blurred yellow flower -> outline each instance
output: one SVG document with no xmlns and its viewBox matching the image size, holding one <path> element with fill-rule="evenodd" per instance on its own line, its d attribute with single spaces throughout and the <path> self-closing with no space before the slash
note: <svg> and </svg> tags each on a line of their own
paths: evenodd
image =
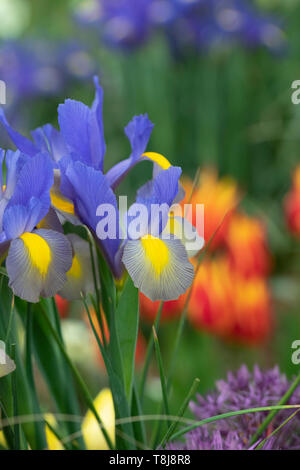
<svg viewBox="0 0 300 470">
<path fill-rule="evenodd" d="M 102 421 L 113 444 L 115 443 L 115 415 L 113 401 L 111 392 L 108 388 L 104 388 L 99 394 L 94 401 L 94 405 Z M 89 409 L 82 423 L 82 430 L 85 443 L 88 450 L 108 450 L 108 446 L 103 434 L 100 429 L 99 425 L 93 413 Z"/>
<path fill-rule="evenodd" d="M 6 442 L 5 438 L 4 433 L 3 431 L 0 431 L 0 445 L 6 448 Z"/>
<path fill-rule="evenodd" d="M 64 450 L 64 448 L 61 442 L 60 441 L 52 431 L 49 426 L 46 425 L 45 429 L 46 437 L 48 448 L 50 450 Z M 49 413 L 45 415 L 45 419 L 49 425 L 53 428 L 55 428 L 57 423 L 53 415 Z"/>
</svg>

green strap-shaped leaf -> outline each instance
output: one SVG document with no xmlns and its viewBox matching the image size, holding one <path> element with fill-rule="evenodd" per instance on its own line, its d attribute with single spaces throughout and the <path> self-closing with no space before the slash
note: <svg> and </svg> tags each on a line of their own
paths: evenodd
<svg viewBox="0 0 300 470">
<path fill-rule="evenodd" d="M 119 301 L 116 313 L 116 325 L 123 364 L 123 369 L 126 395 L 129 404 L 131 403 L 135 362 L 135 355 L 138 331 L 139 317 L 139 304 L 138 289 L 135 288 L 131 278 L 128 277 L 121 295 Z"/>
</svg>

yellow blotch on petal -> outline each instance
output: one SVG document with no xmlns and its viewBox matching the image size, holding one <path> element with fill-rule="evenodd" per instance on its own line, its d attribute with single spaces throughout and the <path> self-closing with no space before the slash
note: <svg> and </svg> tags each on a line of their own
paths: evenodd
<svg viewBox="0 0 300 470">
<path fill-rule="evenodd" d="M 161 239 L 154 237 L 150 235 L 145 235 L 141 240 L 143 248 L 145 252 L 145 256 L 152 265 L 156 275 L 159 276 L 164 269 L 168 265 L 169 259 L 169 251 L 167 246 Z"/>
<path fill-rule="evenodd" d="M 32 264 L 39 270 L 41 276 L 45 277 L 48 271 L 49 266 L 51 262 L 51 251 L 49 246 L 47 242 L 40 236 L 36 234 L 32 233 L 25 233 L 20 236 L 24 244 L 28 251 L 28 254 Z"/>
<path fill-rule="evenodd" d="M 56 192 L 53 188 L 50 192 L 51 200 L 51 204 L 57 209 L 63 212 L 69 213 L 74 215 L 74 206 L 72 202 L 61 194 Z"/>
<path fill-rule="evenodd" d="M 94 401 L 94 405 L 109 436 L 113 444 L 115 444 L 115 413 L 111 391 L 105 387 L 99 394 Z M 82 425 L 82 434 L 88 450 L 108 450 L 108 446 L 103 434 L 100 429 L 97 421 L 93 413 L 89 409 L 84 419 Z"/>
<path fill-rule="evenodd" d="M 171 165 L 169 161 L 162 155 L 158 153 L 152 152 L 147 152 L 142 155 L 142 158 L 145 157 L 150 160 L 157 164 L 161 167 L 162 170 L 164 170 L 168 169 Z"/>
<path fill-rule="evenodd" d="M 67 277 L 72 277 L 78 279 L 82 276 L 82 268 L 77 255 L 74 255 L 72 265 L 70 269 L 67 273 Z"/>
</svg>

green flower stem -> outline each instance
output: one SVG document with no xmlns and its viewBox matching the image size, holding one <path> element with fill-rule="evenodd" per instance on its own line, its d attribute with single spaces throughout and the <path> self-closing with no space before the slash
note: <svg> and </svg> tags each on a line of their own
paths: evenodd
<svg viewBox="0 0 300 470">
<path fill-rule="evenodd" d="M 36 389 L 33 370 L 32 359 L 32 314 L 31 303 L 28 302 L 27 305 L 26 328 L 26 349 L 25 366 L 26 374 L 31 393 L 31 397 L 33 410 L 35 414 L 41 414 L 38 397 Z M 35 422 L 34 426 L 35 428 L 35 433 L 36 445 L 38 449 L 43 449 L 47 447 L 47 442 L 46 440 L 45 431 L 43 423 Z"/>
<path fill-rule="evenodd" d="M 107 443 L 109 448 L 113 449 L 114 447 L 109 436 L 97 411 L 94 405 L 93 400 L 84 382 L 79 373 L 67 354 L 63 344 L 60 339 L 58 334 L 52 325 L 46 313 L 43 308 L 44 317 L 48 327 L 60 350 L 68 364 L 71 370 L 84 397 L 85 401 L 87 405 L 94 415 L 98 423 Z"/>
<path fill-rule="evenodd" d="M 96 298 L 96 302 L 94 302 L 94 300 L 92 296 L 91 297 L 92 302 L 96 313 L 98 322 L 101 330 L 103 341 L 104 348 L 107 349 L 107 339 L 106 339 L 104 327 L 101 313 L 100 308 L 101 300 L 100 289 L 98 285 L 96 272 L 96 268 L 94 255 L 93 250 L 93 240 L 91 235 L 89 231 L 88 232 L 88 238 L 90 254 L 92 269 L 94 286 L 95 290 Z"/>
<path fill-rule="evenodd" d="M 51 299 L 52 307 L 53 308 L 55 324 L 59 335 L 62 342 L 63 344 L 63 338 L 61 328 L 61 326 L 59 314 L 56 303 L 55 298 L 56 297 L 52 297 Z"/>
</svg>

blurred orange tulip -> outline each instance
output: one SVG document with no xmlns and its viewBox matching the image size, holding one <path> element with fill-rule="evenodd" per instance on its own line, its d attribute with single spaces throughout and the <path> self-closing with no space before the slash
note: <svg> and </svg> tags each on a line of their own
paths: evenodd
<svg viewBox="0 0 300 470">
<path fill-rule="evenodd" d="M 61 318 L 66 318 L 68 315 L 70 305 L 69 301 L 57 294 L 55 296 L 55 300 L 59 314 Z"/>
<path fill-rule="evenodd" d="M 267 244 L 266 231 L 262 222 L 258 219 L 236 212 L 230 220 L 225 238 L 225 242 L 227 247 L 232 267 L 236 270 L 243 276 L 247 277 L 254 276 L 265 276 L 270 272 L 271 259 Z"/>
<path fill-rule="evenodd" d="M 222 178 L 218 179 L 217 172 L 213 169 L 204 169 L 201 173 L 198 185 L 193 189 L 193 184 L 191 180 L 187 179 L 183 179 L 183 185 L 186 192 L 186 196 L 182 203 L 185 204 L 190 203 L 192 206 L 198 204 L 204 204 L 204 235 L 205 243 L 208 243 L 211 237 L 216 233 L 209 249 L 214 249 L 220 246 L 223 242 L 224 238 L 231 215 L 238 204 L 239 198 L 238 189 L 236 183 L 230 178 Z M 187 219 L 194 225 L 196 225 L 196 211 L 192 209 L 192 213 L 186 213 Z"/>
</svg>

